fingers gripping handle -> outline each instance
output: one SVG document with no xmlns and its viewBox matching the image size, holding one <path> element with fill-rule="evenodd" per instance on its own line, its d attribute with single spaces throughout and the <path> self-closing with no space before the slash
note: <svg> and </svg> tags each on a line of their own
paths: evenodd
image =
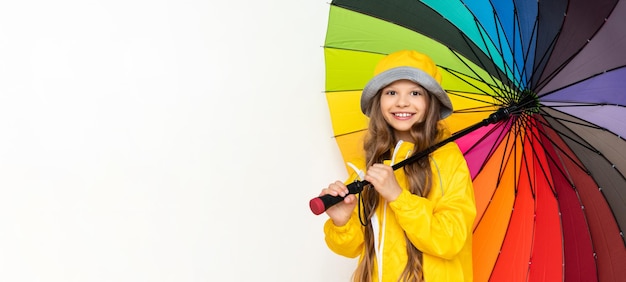
<svg viewBox="0 0 626 282">
<path fill-rule="evenodd" d="M 345 197 L 338 196 L 334 196 L 329 194 L 327 194 L 311 199 L 309 205 L 312 212 L 316 215 L 318 215 L 324 212 L 329 208 L 336 204 L 341 202 Z M 366 181 L 356 181 L 346 186 L 348 189 L 348 194 L 355 194 L 360 193 L 365 185 L 370 184 Z"/>
</svg>

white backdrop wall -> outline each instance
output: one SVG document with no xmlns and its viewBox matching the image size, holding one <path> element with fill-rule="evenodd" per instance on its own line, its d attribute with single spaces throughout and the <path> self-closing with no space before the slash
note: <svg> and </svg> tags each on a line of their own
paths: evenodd
<svg viewBox="0 0 626 282">
<path fill-rule="evenodd" d="M 0 281 L 348 281 L 356 261 L 332 254 L 324 244 L 322 226 L 327 215 L 313 216 L 307 202 L 332 180 L 345 178 L 345 171 L 333 137 L 325 98 L 323 45 L 329 6 L 327 2 L 278 0 L 272 1 L 77 0 L 41 1 L 3 1 L 0 5 Z"/>
</svg>

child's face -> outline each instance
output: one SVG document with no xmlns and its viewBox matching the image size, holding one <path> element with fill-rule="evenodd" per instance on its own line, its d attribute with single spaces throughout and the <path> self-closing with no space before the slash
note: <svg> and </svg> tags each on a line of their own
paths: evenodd
<svg viewBox="0 0 626 282">
<path fill-rule="evenodd" d="M 418 84 L 408 80 L 400 80 L 395 82 L 382 89 L 380 100 L 381 113 L 386 121 L 395 131 L 396 137 L 404 141 L 414 142 L 411 138 L 409 132 L 412 126 L 416 123 L 424 121 L 425 117 L 429 98 L 426 90 Z"/>
</svg>

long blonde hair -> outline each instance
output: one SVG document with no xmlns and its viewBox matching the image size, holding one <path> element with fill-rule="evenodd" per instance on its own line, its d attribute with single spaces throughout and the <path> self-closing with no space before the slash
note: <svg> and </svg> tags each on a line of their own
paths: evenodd
<svg viewBox="0 0 626 282">
<path fill-rule="evenodd" d="M 371 100 L 369 107 L 370 111 L 370 118 L 368 131 L 365 138 L 364 147 L 368 167 L 376 163 L 381 163 L 386 159 L 391 159 L 392 150 L 398 141 L 391 126 L 387 124 L 381 113 L 380 103 L 381 90 Z M 440 113 L 440 102 L 429 93 L 427 111 L 424 122 L 414 124 L 410 131 L 414 144 L 413 154 L 423 151 L 436 143 L 442 137 L 443 133 L 438 124 Z M 408 186 L 411 193 L 425 198 L 431 190 L 432 174 L 429 159 L 423 158 L 403 167 L 408 180 Z M 361 260 L 355 271 L 353 278 L 355 282 L 367 282 L 372 281 L 373 261 L 375 261 L 374 238 L 372 226 L 369 224 L 364 227 L 365 251 Z M 423 281 L 422 253 L 405 237 L 407 249 L 408 262 L 398 281 Z M 361 195 L 364 205 L 363 209 L 366 216 L 365 222 L 369 222 L 379 203 L 379 193 L 374 189 L 365 188 Z"/>
</svg>

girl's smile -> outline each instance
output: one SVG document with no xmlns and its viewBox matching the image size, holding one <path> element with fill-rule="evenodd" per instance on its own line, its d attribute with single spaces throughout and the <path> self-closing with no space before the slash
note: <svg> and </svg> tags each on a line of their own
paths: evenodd
<svg viewBox="0 0 626 282">
<path fill-rule="evenodd" d="M 394 113 L 395 118 L 401 120 L 407 120 L 411 118 L 414 114 L 415 113 Z"/>
</svg>

